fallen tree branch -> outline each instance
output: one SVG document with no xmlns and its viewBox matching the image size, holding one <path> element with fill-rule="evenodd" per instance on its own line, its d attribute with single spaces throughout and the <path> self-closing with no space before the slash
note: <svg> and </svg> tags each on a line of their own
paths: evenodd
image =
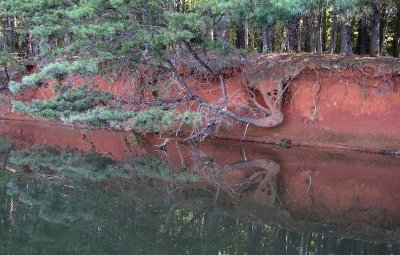
<svg viewBox="0 0 400 255">
<path fill-rule="evenodd" d="M 210 66 L 205 63 L 198 55 L 195 50 L 194 50 L 189 42 L 185 41 L 183 41 L 189 52 L 195 59 L 198 63 L 202 65 L 210 74 L 214 75 L 215 73 Z"/>
<path fill-rule="evenodd" d="M 224 75 L 219 75 L 221 87 L 221 91 L 223 98 L 223 110 L 226 111 L 228 106 L 228 99 L 227 95 L 226 86 L 223 76 Z"/>
<path fill-rule="evenodd" d="M 192 93 L 192 92 L 186 83 L 179 75 L 176 68 L 169 59 L 168 62 L 180 86 L 186 95 L 184 96 L 188 101 L 192 100 L 196 101 L 202 105 L 207 107 L 219 114 L 222 114 L 226 116 L 241 122 L 261 127 L 273 127 L 279 125 L 283 120 L 283 113 L 277 108 L 272 100 L 268 98 L 266 101 L 268 106 L 271 107 L 271 115 L 266 117 L 256 118 L 250 117 L 235 113 L 227 109 L 225 110 L 207 101 L 201 97 Z M 264 97 L 266 96 L 268 97 L 264 91 L 261 91 Z"/>
</svg>

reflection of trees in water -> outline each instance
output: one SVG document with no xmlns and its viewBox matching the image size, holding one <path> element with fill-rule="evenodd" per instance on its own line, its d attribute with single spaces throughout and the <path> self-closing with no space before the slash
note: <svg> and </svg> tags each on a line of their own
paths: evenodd
<svg viewBox="0 0 400 255">
<path fill-rule="evenodd" d="M 81 155 L 74 158 L 82 160 L 77 168 L 90 164 L 90 160 L 106 163 L 107 168 L 122 173 L 111 178 L 95 178 L 91 175 L 81 175 L 75 174 L 73 180 L 44 179 L 34 173 L 43 166 L 43 161 L 34 168 L 30 167 L 31 173 L 3 173 L 1 177 L 0 208 L 1 225 L 0 234 L 0 253 L 47 253 L 58 254 L 89 253 L 144 254 L 333 254 L 388 254 L 400 252 L 397 246 L 376 245 L 317 232 L 311 225 L 296 226 L 282 227 L 290 217 L 277 205 L 276 181 L 279 165 L 270 160 L 250 160 L 219 165 L 215 159 L 201 159 L 209 163 L 202 166 L 199 162 L 196 177 L 201 173 L 202 179 L 183 178 L 173 181 L 173 175 L 167 175 L 161 161 L 154 158 L 141 159 L 130 165 L 142 168 L 134 174 L 126 171 L 126 165 L 108 161 L 99 161 L 97 157 Z M 244 179 L 229 180 L 223 177 L 234 171 L 242 171 Z M 194 185 L 197 181 L 207 188 L 206 193 L 193 191 L 203 187 Z M 73 166 L 65 161 L 58 163 L 66 169 Z M 20 169 L 14 160 L 15 169 L 21 170 L 26 162 L 22 160 Z M 53 152 L 49 155 L 59 160 L 64 159 Z M 281 221 L 268 224 L 275 217 Z M 75 155 L 63 153 L 70 159 Z M 81 173 L 70 168 L 70 172 Z M 157 177 L 156 173 L 161 173 L 162 178 Z M 104 173 L 101 168 L 96 170 L 100 173 Z M 220 198 L 216 200 L 218 189 Z M 223 196 L 224 191 L 229 195 Z"/>
</svg>

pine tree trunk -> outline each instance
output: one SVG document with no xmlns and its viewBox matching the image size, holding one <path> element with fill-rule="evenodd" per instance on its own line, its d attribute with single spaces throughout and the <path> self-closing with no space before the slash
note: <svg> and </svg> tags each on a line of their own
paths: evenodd
<svg viewBox="0 0 400 255">
<path fill-rule="evenodd" d="M 7 17 L 5 16 L 1 16 L 2 32 L 3 37 L 3 41 L 1 47 L 2 51 L 7 51 L 7 46 L 8 48 L 7 41 L 7 36 L 6 32 L 7 26 Z"/>
<path fill-rule="evenodd" d="M 147 5 L 147 0 L 141 0 L 141 19 L 142 25 L 146 26 L 145 25 L 147 24 L 148 16 L 146 5 Z"/>
<path fill-rule="evenodd" d="M 299 18 L 298 31 L 298 46 L 297 51 L 300 52 L 302 51 L 303 42 L 302 39 L 302 28 L 303 30 L 302 21 L 302 17 Z"/>
<path fill-rule="evenodd" d="M 352 32 L 351 22 L 350 18 L 348 18 L 346 13 L 344 13 L 344 14 L 341 26 L 341 54 L 345 55 L 349 55 L 353 53 L 352 48 L 352 42 L 351 38 Z"/>
<path fill-rule="evenodd" d="M 293 52 L 297 50 L 298 48 L 298 29 L 299 19 L 297 18 L 290 20 L 286 27 L 287 31 L 287 51 L 289 52 Z"/>
<path fill-rule="evenodd" d="M 307 10 L 307 18 L 308 26 L 309 36 L 310 48 L 310 52 L 315 52 L 316 50 L 315 41 L 315 37 L 314 20 L 314 16 L 312 10 Z"/>
<path fill-rule="evenodd" d="M 17 51 L 17 41 L 18 43 L 17 36 L 16 28 L 17 24 L 17 20 L 16 17 L 14 17 L 10 20 L 11 28 L 11 48 L 10 46 L 11 52 L 13 52 Z"/>
<path fill-rule="evenodd" d="M 209 36 L 212 42 L 213 40 L 214 42 L 215 36 L 214 29 L 210 28 L 208 32 Z"/>
<path fill-rule="evenodd" d="M 327 10 L 325 9 L 323 10 L 323 14 L 322 31 L 322 48 L 323 52 L 326 52 L 327 49 L 326 48 L 327 31 Z"/>
<path fill-rule="evenodd" d="M 229 20 L 223 19 L 220 23 L 218 27 L 217 40 L 220 42 L 227 42 L 228 40 L 229 22 Z"/>
<path fill-rule="evenodd" d="M 330 54 L 333 54 L 335 52 L 337 43 L 337 12 L 336 8 L 333 10 L 332 25 L 330 36 L 330 41 L 329 50 Z"/>
<path fill-rule="evenodd" d="M 236 41 L 235 45 L 237 48 L 241 48 L 244 49 L 245 47 L 245 33 L 244 20 L 240 21 L 236 24 Z"/>
<path fill-rule="evenodd" d="M 283 30 L 283 35 L 280 37 L 282 38 L 279 43 L 280 43 L 280 52 L 282 53 L 286 51 L 287 51 L 288 39 L 288 32 L 286 26 Z"/>
<path fill-rule="evenodd" d="M 308 52 L 310 51 L 310 47 L 309 42 L 310 44 L 309 34 L 308 19 L 306 14 L 304 17 L 303 15 L 303 22 L 304 26 L 303 28 L 304 32 L 303 47 L 303 51 L 307 51 Z"/>
<path fill-rule="evenodd" d="M 357 48 L 357 53 L 361 55 L 363 55 L 367 54 L 368 50 L 368 37 L 367 20 L 367 16 L 365 10 L 363 10 L 361 16 L 360 20 L 358 22 L 358 29 Z"/>
<path fill-rule="evenodd" d="M 381 54 L 386 54 L 386 47 L 385 42 L 387 35 L 389 23 L 389 8 L 386 8 L 384 14 L 384 25 L 382 33 L 382 36 L 380 40 L 380 46 Z"/>
<path fill-rule="evenodd" d="M 394 31 L 393 48 L 393 56 L 398 58 L 399 56 L 400 58 L 400 4 L 398 4 L 397 9 L 396 19 Z"/>
<path fill-rule="evenodd" d="M 263 26 L 262 29 L 262 49 L 263 53 L 268 53 L 273 51 L 273 28 L 269 26 Z"/>
<path fill-rule="evenodd" d="M 180 11 L 181 13 L 185 13 L 186 11 L 186 4 L 185 0 L 180 0 Z"/>
<path fill-rule="evenodd" d="M 249 45 L 249 27 L 248 18 L 246 17 L 244 21 L 244 48 L 247 49 L 248 49 Z"/>
<path fill-rule="evenodd" d="M 380 11 L 377 2 L 372 2 L 372 18 L 371 37 L 371 55 L 376 56 L 380 54 Z"/>
<path fill-rule="evenodd" d="M 321 54 L 323 53 L 322 42 L 322 11 L 321 8 L 318 12 L 317 29 L 317 51 L 320 55 Z"/>
</svg>

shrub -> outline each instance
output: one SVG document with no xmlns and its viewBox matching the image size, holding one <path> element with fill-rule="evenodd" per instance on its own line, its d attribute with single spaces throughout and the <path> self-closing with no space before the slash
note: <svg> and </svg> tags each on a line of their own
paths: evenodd
<svg viewBox="0 0 400 255">
<path fill-rule="evenodd" d="M 30 109 L 29 105 L 20 101 L 13 100 L 12 102 L 11 100 L 12 108 L 13 106 L 13 111 L 17 112 L 18 113 L 30 113 Z"/>
<path fill-rule="evenodd" d="M 24 86 L 24 84 L 13 81 L 9 81 L 8 85 L 8 89 L 14 94 L 18 93 Z"/>
<path fill-rule="evenodd" d="M 105 125 L 110 126 L 114 126 L 116 123 L 124 121 L 132 117 L 133 113 L 118 109 L 109 109 L 99 108 L 97 109 L 92 109 L 87 111 L 83 113 L 76 113 L 72 114 L 68 117 L 67 121 L 75 124 L 77 123 L 82 124 L 86 124 L 91 125 L 97 127 Z"/>
<path fill-rule="evenodd" d="M 71 115 L 78 114 L 97 107 L 100 105 L 105 105 L 107 100 L 113 99 L 112 95 L 100 91 L 92 90 L 68 90 L 56 97 L 46 100 L 33 100 L 31 104 L 27 104 L 22 102 L 16 101 L 13 102 L 13 110 L 17 112 L 30 114 L 52 119 L 56 119 L 67 118 Z"/>
<path fill-rule="evenodd" d="M 60 81 L 64 79 L 70 72 L 69 67 L 69 63 L 65 61 L 61 61 L 63 62 L 52 63 L 44 67 L 41 72 L 44 77 L 48 78 L 52 78 L 58 80 L 56 81 Z"/>
<path fill-rule="evenodd" d="M 174 123 L 181 121 L 185 125 L 190 127 L 194 127 L 198 126 L 202 124 L 201 114 L 197 112 L 187 111 L 182 113 L 176 110 L 166 110 L 160 107 L 155 107 L 146 111 L 140 112 L 133 118 L 133 124 L 127 129 L 132 129 L 140 133 L 164 133 L 174 125 Z"/>
<path fill-rule="evenodd" d="M 24 76 L 22 79 L 22 84 L 26 85 L 27 86 L 34 86 L 39 87 L 42 83 L 43 85 L 44 80 L 44 76 L 40 73 L 35 73 L 28 76 Z"/>
<path fill-rule="evenodd" d="M 152 132 L 161 133 L 166 132 L 179 117 L 179 112 L 175 110 L 165 110 L 160 107 L 155 107 L 146 111 L 140 112 L 134 117 L 134 125 L 132 128 L 136 131 L 142 133 L 154 133 Z"/>
<path fill-rule="evenodd" d="M 113 99 L 112 95 L 96 90 L 78 90 L 72 89 L 64 92 L 58 96 L 47 100 L 34 100 L 29 104 L 17 101 L 12 101 L 13 110 L 20 113 L 26 113 L 51 119 L 57 119 L 76 124 L 84 124 L 97 127 L 106 126 L 128 130 L 132 130 L 138 133 L 146 134 L 147 133 L 165 133 L 176 123 L 182 122 L 185 126 L 194 127 L 201 125 L 202 121 L 200 113 L 188 111 L 182 113 L 176 110 L 167 110 L 160 107 L 151 108 L 146 111 L 140 112 L 135 115 L 131 112 L 118 108 L 100 108 L 107 105 L 108 101 Z"/>
<path fill-rule="evenodd" d="M 202 123 L 202 118 L 201 113 L 197 112 L 189 111 L 185 111 L 182 115 L 182 119 L 185 125 L 187 125 L 191 127 L 195 127 L 201 125 Z"/>
<path fill-rule="evenodd" d="M 92 74 L 94 74 L 98 72 L 99 71 L 98 64 L 99 60 L 95 59 L 84 59 L 75 61 L 73 63 L 72 62 L 69 68 L 69 72 L 71 73 L 75 72 L 83 75 Z"/>
</svg>

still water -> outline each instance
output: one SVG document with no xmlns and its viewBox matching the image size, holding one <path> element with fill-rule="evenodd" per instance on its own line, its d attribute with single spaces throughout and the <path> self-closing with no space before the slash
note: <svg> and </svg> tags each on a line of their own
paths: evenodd
<svg viewBox="0 0 400 255">
<path fill-rule="evenodd" d="M 361 153 L 335 152 L 227 142 L 210 142 L 198 147 L 183 145 L 171 139 L 165 151 L 155 151 L 154 144 L 159 144 L 165 139 L 157 137 L 150 138 L 135 145 L 129 143 L 129 134 L 107 131 L 94 131 L 15 123 L 7 123 L 7 130 L 2 132 L 0 143 L 0 244 L 0 254 L 265 254 L 400 254 L 400 159 L 395 157 Z"/>
</svg>

